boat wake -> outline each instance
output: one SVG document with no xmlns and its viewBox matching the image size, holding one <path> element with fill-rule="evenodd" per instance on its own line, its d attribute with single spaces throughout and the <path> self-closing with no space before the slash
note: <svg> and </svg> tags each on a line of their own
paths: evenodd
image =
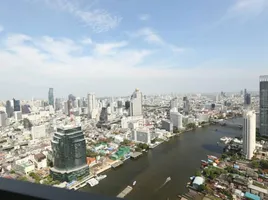
<svg viewBox="0 0 268 200">
<path fill-rule="evenodd" d="M 154 191 L 156 192 L 162 188 L 170 181 L 171 181 L 171 177 L 168 177 L 164 183 L 158 188 Z"/>
</svg>

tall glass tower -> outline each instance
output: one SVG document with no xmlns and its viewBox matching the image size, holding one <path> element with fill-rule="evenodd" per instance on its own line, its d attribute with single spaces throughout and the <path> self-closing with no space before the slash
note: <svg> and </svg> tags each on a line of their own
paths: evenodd
<svg viewBox="0 0 268 200">
<path fill-rule="evenodd" d="M 49 88 L 48 97 L 49 106 L 50 105 L 52 105 L 54 108 L 54 99 L 53 88 Z"/>
<path fill-rule="evenodd" d="M 70 182 L 71 181 L 81 177 L 81 178 L 89 175 L 89 167 L 86 161 L 86 144 L 84 136 L 81 127 L 67 126 L 63 128 L 58 128 L 52 139 L 51 143 L 53 155 L 54 163 L 54 167 L 50 169 L 51 175 L 55 180 L 64 181 Z"/>
<path fill-rule="evenodd" d="M 260 108 L 260 134 L 266 136 L 268 136 L 268 75 L 263 75 L 265 76 L 260 76 L 260 102 L 259 100 Z"/>
</svg>

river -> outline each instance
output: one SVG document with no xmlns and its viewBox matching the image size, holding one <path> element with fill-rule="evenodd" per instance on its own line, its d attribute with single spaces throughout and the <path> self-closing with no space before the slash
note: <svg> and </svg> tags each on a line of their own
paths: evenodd
<svg viewBox="0 0 268 200">
<path fill-rule="evenodd" d="M 200 166 L 200 160 L 205 159 L 208 154 L 219 156 L 222 152 L 223 146 L 217 146 L 217 143 L 221 137 L 226 136 L 231 137 L 240 136 L 242 131 L 234 128 L 217 126 L 209 126 L 204 128 L 200 128 L 196 130 L 184 133 L 177 137 L 175 137 L 144 154 L 144 155 L 136 160 L 128 160 L 120 167 L 116 169 L 111 169 L 103 173 L 107 174 L 107 178 L 101 181 L 100 184 L 92 188 L 88 185 L 80 190 L 111 196 L 116 196 L 128 185 L 132 185 L 133 181 L 136 181 L 136 184 L 131 192 L 126 197 L 126 199 L 135 200 L 156 200 L 177 199 L 177 195 L 187 192 L 186 183 L 190 181 L 189 177 L 193 175 Z M 171 181 L 166 184 L 165 186 L 161 187 L 167 178 L 167 177 L 171 177 Z M 217 127 L 218 131 L 214 131 Z M 241 122 L 241 119 L 235 119 L 238 120 Z"/>
</svg>

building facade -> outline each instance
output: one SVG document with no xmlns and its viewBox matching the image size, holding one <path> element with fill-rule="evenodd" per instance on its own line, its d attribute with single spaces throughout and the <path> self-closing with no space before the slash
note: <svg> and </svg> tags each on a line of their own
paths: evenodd
<svg viewBox="0 0 268 200">
<path fill-rule="evenodd" d="M 49 88 L 48 96 L 48 100 L 49 104 L 50 105 L 54 107 L 54 97 L 53 88 Z"/>
<path fill-rule="evenodd" d="M 183 115 L 178 112 L 173 112 L 175 111 L 170 110 L 170 120 L 175 128 L 179 129 L 183 128 L 182 120 L 183 116 Z"/>
<path fill-rule="evenodd" d="M 89 93 L 87 97 L 88 99 L 88 115 L 90 119 L 91 117 L 92 119 L 94 110 L 96 107 L 96 99 L 95 94 L 91 93 Z"/>
<path fill-rule="evenodd" d="M 87 164 L 86 157 L 86 144 L 84 136 L 81 127 L 65 127 L 63 128 L 58 128 L 52 139 L 51 143 L 53 155 L 54 165 L 50 170 L 53 179 L 61 181 L 65 181 L 69 182 L 76 179 L 80 177 L 84 177 L 89 175 L 89 168 Z"/>
<path fill-rule="evenodd" d="M 20 100 L 17 100 L 13 99 L 14 111 L 21 111 Z"/>
<path fill-rule="evenodd" d="M 143 129 L 137 129 L 132 131 L 132 138 L 134 141 L 143 143 L 150 144 L 151 142 L 151 133 L 149 129 L 145 128 Z"/>
<path fill-rule="evenodd" d="M 0 127 L 4 127 L 8 124 L 6 124 L 6 120 L 7 116 L 5 112 L 1 111 L 0 112 Z"/>
<path fill-rule="evenodd" d="M 6 102 L 6 109 L 7 117 L 9 118 L 13 116 L 13 109 L 11 103 L 11 101 L 9 100 L 7 101 Z"/>
<path fill-rule="evenodd" d="M 264 75 L 266 76 L 260 76 L 260 98 L 259 102 L 260 106 L 260 134 L 266 136 L 268 136 L 268 75 Z"/>
<path fill-rule="evenodd" d="M 256 144 L 256 115 L 255 111 L 246 111 L 244 112 L 243 121 L 243 152 L 246 158 L 250 160 L 254 156 L 254 152 Z"/>
<path fill-rule="evenodd" d="M 140 89 L 136 89 L 132 95 L 131 98 L 130 104 L 130 108 L 129 112 L 130 116 L 141 116 L 143 115 L 142 102 L 142 93 L 138 90 Z"/>
</svg>

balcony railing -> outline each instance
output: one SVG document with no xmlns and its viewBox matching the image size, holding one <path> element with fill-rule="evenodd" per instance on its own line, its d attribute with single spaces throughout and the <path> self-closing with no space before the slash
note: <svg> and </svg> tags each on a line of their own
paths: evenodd
<svg viewBox="0 0 268 200">
<path fill-rule="evenodd" d="M 2 200 L 7 199 L 30 200 L 119 200 L 119 198 L 102 196 L 103 195 L 94 194 L 90 193 L 64 189 L 54 187 L 38 184 L 23 181 L 19 181 L 10 179 L 0 178 L 0 196 Z"/>
</svg>

